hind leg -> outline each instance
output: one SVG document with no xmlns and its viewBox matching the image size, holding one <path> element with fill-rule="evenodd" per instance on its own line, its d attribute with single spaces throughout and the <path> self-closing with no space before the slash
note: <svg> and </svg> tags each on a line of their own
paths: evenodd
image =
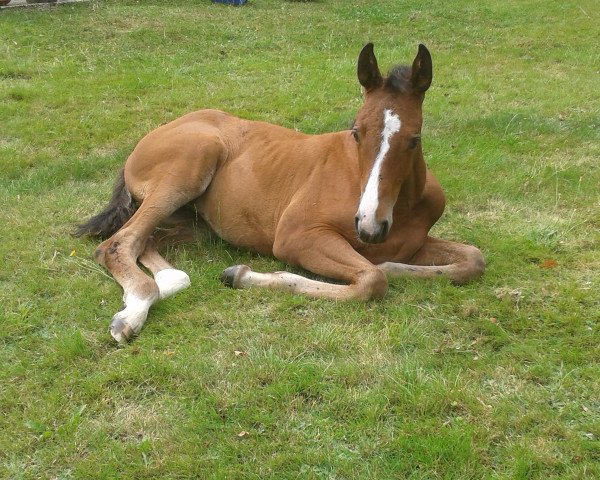
<svg viewBox="0 0 600 480">
<path fill-rule="evenodd" d="M 154 239 L 150 237 L 143 252 L 138 259 L 140 263 L 151 271 L 159 290 L 159 299 L 163 299 L 173 295 L 178 292 L 190 286 L 190 281 L 189 276 L 184 272 L 174 268 L 158 253 Z"/>
<path fill-rule="evenodd" d="M 189 277 L 184 272 L 175 269 L 159 255 L 150 236 L 158 224 L 179 207 L 179 203 L 186 203 L 197 196 L 194 191 L 189 193 L 190 199 L 182 199 L 179 191 L 169 197 L 179 196 L 178 204 L 163 203 L 165 198 L 164 192 L 147 197 L 133 216 L 118 232 L 99 246 L 95 254 L 97 261 L 108 269 L 124 291 L 123 297 L 125 308 L 114 316 L 110 326 L 111 335 L 119 342 L 126 341 L 140 331 L 147 317 L 150 307 L 157 301 L 173 294 L 189 285 Z M 146 274 L 138 265 L 138 259 L 155 275 L 154 279 Z"/>
<path fill-rule="evenodd" d="M 95 255 L 97 261 L 108 269 L 124 291 L 123 297 L 125 308 L 114 316 L 110 328 L 111 335 L 119 342 L 126 341 L 140 331 L 147 317 L 150 307 L 158 300 L 174 294 L 189 285 L 189 277 L 184 272 L 175 269 L 159 255 L 150 236 L 161 222 L 168 218 L 178 209 L 201 195 L 209 184 L 214 170 L 214 165 L 207 162 L 205 174 L 190 175 L 187 162 L 180 162 L 181 168 L 177 168 L 177 162 L 172 162 L 168 184 L 162 183 L 162 177 L 157 181 L 158 185 L 148 189 L 151 193 L 142 201 L 141 206 L 121 229 L 97 248 Z M 138 260 L 154 274 L 154 279 L 146 274 L 138 265 Z"/>
<path fill-rule="evenodd" d="M 140 331 L 147 317 L 149 308 L 160 298 L 160 290 L 155 280 L 143 272 L 137 264 L 138 257 L 145 250 L 147 239 L 163 216 L 168 215 L 168 211 L 155 204 L 152 198 L 147 198 L 142 204 L 139 209 L 125 225 L 115 234 L 99 246 L 95 253 L 96 260 L 108 269 L 123 289 L 124 308 L 113 317 L 110 327 L 111 334 L 117 341 L 122 342 L 127 340 Z"/>
</svg>

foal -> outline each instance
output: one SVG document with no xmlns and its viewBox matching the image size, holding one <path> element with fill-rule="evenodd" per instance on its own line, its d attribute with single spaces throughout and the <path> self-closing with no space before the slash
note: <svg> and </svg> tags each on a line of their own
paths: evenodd
<svg viewBox="0 0 600 480">
<path fill-rule="evenodd" d="M 193 112 L 156 129 L 141 140 L 127 160 L 107 208 L 77 229 L 76 234 L 107 238 L 96 250 L 94 258 L 108 269 L 123 288 L 125 307 L 114 316 L 109 331 L 119 343 L 140 332 L 152 304 L 191 285 L 187 273 L 173 268 L 157 251 L 151 236 L 159 224 L 174 219 L 181 211 L 192 208 L 220 237 L 234 245 L 266 254 L 344 284 L 321 282 L 288 272 L 258 273 L 243 264 L 227 268 L 220 277 L 224 284 L 236 288 L 260 287 L 339 300 L 381 298 L 388 288 L 387 277 L 409 276 L 429 278 L 444 275 L 459 285 L 483 274 L 485 262 L 478 248 L 427 236 L 430 229 L 443 212 L 446 199 L 436 178 L 426 168 L 421 146 L 422 106 L 424 95 L 432 80 L 432 61 L 429 51 L 421 44 L 411 66 L 395 67 L 385 79 L 380 72 L 371 42 L 362 48 L 357 65 L 358 80 L 364 89 L 364 103 L 358 113 L 352 130 L 320 135 L 307 135 L 263 122 L 244 120 L 213 109 Z M 138 266 L 138 262 L 152 272 L 153 279 Z"/>
</svg>

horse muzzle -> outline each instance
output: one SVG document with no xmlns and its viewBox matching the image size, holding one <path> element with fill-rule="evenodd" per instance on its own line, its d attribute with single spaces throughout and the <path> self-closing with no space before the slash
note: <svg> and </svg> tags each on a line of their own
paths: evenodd
<svg viewBox="0 0 600 480">
<path fill-rule="evenodd" d="M 386 220 L 379 222 L 366 222 L 363 216 L 362 220 L 358 214 L 355 218 L 355 228 L 360 240 L 366 243 L 376 244 L 384 242 L 389 234 L 390 226 L 390 222 Z"/>
</svg>

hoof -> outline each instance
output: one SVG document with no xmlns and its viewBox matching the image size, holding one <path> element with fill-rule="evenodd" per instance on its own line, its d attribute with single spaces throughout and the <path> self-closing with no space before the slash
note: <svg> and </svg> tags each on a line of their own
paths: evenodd
<svg viewBox="0 0 600 480">
<path fill-rule="evenodd" d="M 129 340 L 134 336 L 138 334 L 141 330 L 147 317 L 148 311 L 151 306 L 158 298 L 158 291 L 148 298 L 143 299 L 131 293 L 124 294 L 124 302 L 126 307 L 114 315 L 110 327 L 110 333 L 120 344 Z"/>
<path fill-rule="evenodd" d="M 110 332 L 112 337 L 119 343 L 125 343 L 133 337 L 134 333 L 133 329 L 120 318 L 119 318 L 117 313 L 113 319 L 110 326 Z"/>
<path fill-rule="evenodd" d="M 250 271 L 249 267 L 245 265 L 237 265 L 229 267 L 223 271 L 220 277 L 221 282 L 225 285 L 232 288 L 242 288 L 240 281 L 242 277 L 246 272 Z"/>
</svg>

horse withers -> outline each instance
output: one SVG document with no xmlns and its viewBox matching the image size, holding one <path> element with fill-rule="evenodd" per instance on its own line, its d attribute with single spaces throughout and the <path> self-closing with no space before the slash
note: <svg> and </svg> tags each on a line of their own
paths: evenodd
<svg viewBox="0 0 600 480">
<path fill-rule="evenodd" d="M 106 209 L 78 228 L 76 234 L 106 238 L 95 251 L 96 261 L 105 266 L 124 289 L 124 308 L 114 316 L 109 330 L 116 341 L 124 341 L 140 331 L 153 304 L 191 285 L 187 273 L 173 268 L 158 252 L 152 235 L 160 224 L 181 218 L 181 213 L 190 209 L 220 237 L 233 245 L 276 256 L 281 260 L 337 282 L 330 283 L 287 272 L 259 273 L 242 264 L 225 269 L 220 279 L 233 288 L 261 287 L 338 300 L 383 298 L 390 277 L 407 276 L 428 278 L 446 276 L 458 285 L 480 276 L 485 268 L 483 256 L 476 247 L 434 238 L 427 234 L 444 210 L 445 198 L 439 183 L 426 167 L 421 146 L 422 104 L 432 80 L 432 60 L 426 46 L 420 45 L 412 66 L 397 66 L 384 78 L 380 72 L 371 42 L 362 48 L 357 65 L 358 80 L 364 89 L 364 101 L 351 130 L 312 136 L 263 122 L 244 120 L 216 110 L 201 110 L 186 115 L 152 131 L 141 140 L 127 160 Z M 152 273 L 153 279 L 138 266 L 138 262 Z"/>
</svg>

